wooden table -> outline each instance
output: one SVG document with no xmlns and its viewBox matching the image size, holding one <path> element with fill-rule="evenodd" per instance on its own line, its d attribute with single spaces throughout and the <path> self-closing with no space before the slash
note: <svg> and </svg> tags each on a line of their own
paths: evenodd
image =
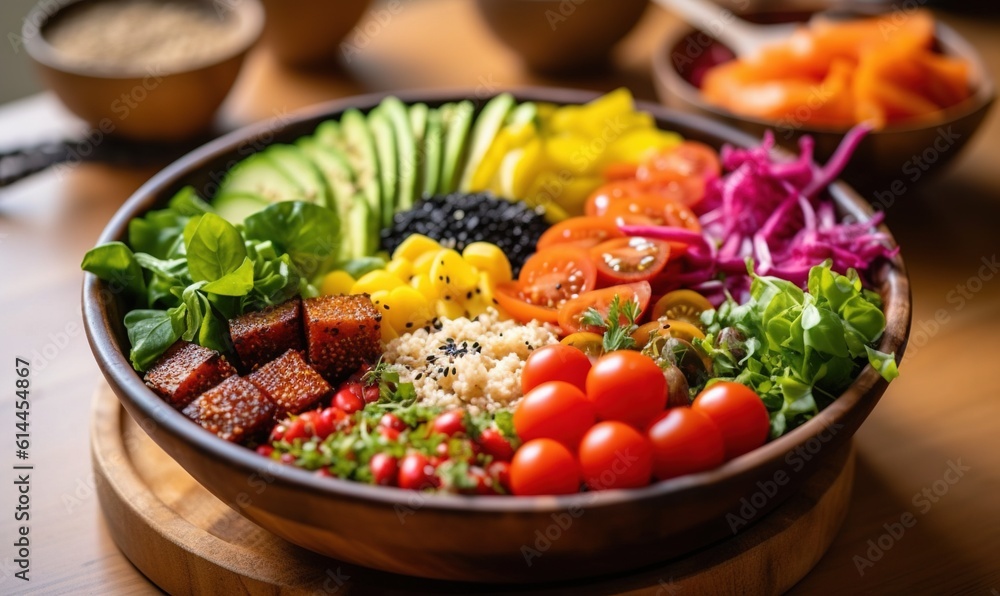
<svg viewBox="0 0 1000 596">
<path fill-rule="evenodd" d="M 1000 281 L 994 264 L 1000 245 L 1000 111 L 996 111 L 954 166 L 937 178 L 918 181 L 886 212 L 911 272 L 914 297 L 914 333 L 898 378 L 857 436 L 858 472 L 853 504 L 845 526 L 826 557 L 793 591 L 797 593 L 947 593 L 1000 594 L 1000 474 L 998 340 L 1000 336 Z M 8 471 L 0 483 L 0 591 L 149 593 L 157 591 L 118 551 L 106 532 L 94 491 L 88 455 L 87 421 L 91 395 L 101 376 L 82 332 L 79 303 L 81 258 L 120 203 L 153 173 L 89 164 L 50 171 L 0 191 L 0 289 L 2 384 L 13 385 L 12 362 L 16 356 L 30 357 L 33 365 L 32 419 L 31 584 L 15 579 L 11 542 L 15 529 L 8 510 L 18 498 Z M 467 1 L 425 0 L 405 4 L 342 73 L 295 73 L 279 68 L 267 53 L 255 52 L 221 116 L 228 127 L 275 116 L 311 103 L 360 91 L 420 87 L 477 87 L 486 94 L 508 85 L 543 83 L 603 89 L 626 84 L 640 97 L 653 99 L 648 60 L 658 41 L 676 21 L 654 7 L 616 53 L 616 71 L 568 81 L 545 80 L 525 72 L 510 53 L 490 38 Z M 83 130 L 50 96 L 41 95 L 0 107 L 0 146 L 5 147 Z M 995 79 L 1000 79 L 1000 45 L 995 22 L 942 15 L 982 51 Z M 9 394 L 0 403 L 5 463 L 12 464 L 13 407 Z M 895 538 L 888 533 L 908 511 L 917 522 Z M 967 467 L 960 476 L 950 468 Z"/>
</svg>

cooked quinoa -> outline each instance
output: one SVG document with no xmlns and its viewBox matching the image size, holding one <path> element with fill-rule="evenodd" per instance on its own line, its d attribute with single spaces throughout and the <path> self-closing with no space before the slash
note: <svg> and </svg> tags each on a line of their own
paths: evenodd
<svg viewBox="0 0 1000 596">
<path fill-rule="evenodd" d="M 500 321 L 497 311 L 491 309 L 476 318 L 441 319 L 433 325 L 399 337 L 387 344 L 383 359 L 399 372 L 401 380 L 413 382 L 419 399 L 425 404 L 444 408 L 466 406 L 474 413 L 515 406 L 521 397 L 521 372 L 525 361 L 532 351 L 542 346 L 558 342 L 558 337 L 549 327 L 536 322 L 522 324 L 515 321 Z"/>
</svg>

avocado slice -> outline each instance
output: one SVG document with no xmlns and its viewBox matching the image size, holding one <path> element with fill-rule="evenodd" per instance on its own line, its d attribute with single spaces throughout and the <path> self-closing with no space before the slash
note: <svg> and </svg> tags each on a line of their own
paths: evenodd
<svg viewBox="0 0 1000 596">
<path fill-rule="evenodd" d="M 358 197 L 354 182 L 354 176 L 345 156 L 339 149 L 320 144 L 315 137 L 302 137 L 295 142 L 300 147 L 305 155 L 315 163 L 323 174 L 331 191 L 331 203 L 329 207 L 337 213 L 340 226 L 340 239 L 338 257 L 343 258 L 350 258 L 356 255 L 345 252 L 353 247 L 351 241 L 354 235 L 360 235 L 366 239 L 370 233 L 370 222 L 366 222 L 364 230 L 359 231 L 354 229 L 349 218 L 353 203 L 356 199 L 365 202 L 364 197 Z"/>
<path fill-rule="evenodd" d="M 431 196 L 437 192 L 442 168 L 443 130 L 440 110 L 433 109 L 428 112 L 425 134 L 423 138 L 422 151 L 423 156 L 421 182 L 421 196 Z"/>
<path fill-rule="evenodd" d="M 353 171 L 356 189 L 368 204 L 371 216 L 370 233 L 377 237 L 381 227 L 382 195 L 378 158 L 371 129 L 365 116 L 358 110 L 353 108 L 344 112 L 339 123 L 325 129 L 327 123 L 320 124 L 315 136 L 320 142 L 340 150 L 347 159 L 349 165 Z M 338 134 L 334 135 L 334 129 Z"/>
<path fill-rule="evenodd" d="M 387 115 L 378 108 L 374 108 L 368 115 L 368 123 L 373 138 L 379 166 L 379 175 L 381 190 L 381 207 L 380 218 L 382 227 L 390 227 L 396 207 L 397 165 L 396 141 L 392 123 Z"/>
<path fill-rule="evenodd" d="M 424 185 L 424 165 L 426 161 L 426 157 L 424 149 L 424 142 L 427 126 L 427 122 L 430 110 L 426 104 L 422 103 L 418 103 L 410 106 L 408 111 L 411 128 L 413 135 L 416 155 L 415 166 L 414 200 L 419 199 L 422 194 L 422 190 Z"/>
<path fill-rule="evenodd" d="M 473 177 L 480 162 L 492 143 L 515 103 L 514 97 L 508 93 L 503 93 L 491 99 L 484 107 L 477 117 L 472 131 L 467 157 L 459 184 L 459 189 L 463 191 L 470 190 Z"/>
<path fill-rule="evenodd" d="M 321 144 L 331 146 L 337 144 L 342 137 L 343 133 L 340 123 L 334 120 L 327 120 L 320 124 L 316 129 L 313 135 Z"/>
<path fill-rule="evenodd" d="M 288 200 L 307 200 L 303 186 L 278 166 L 265 153 L 258 153 L 245 158 L 230 169 L 221 183 L 217 196 L 232 193 L 242 193 L 258 196 L 269 202 L 276 202 Z"/>
<path fill-rule="evenodd" d="M 457 188 L 459 175 L 461 175 L 463 159 L 466 147 L 466 143 L 474 112 L 474 104 L 468 100 L 457 103 L 445 104 L 441 109 L 442 121 L 445 129 L 441 176 L 439 186 L 439 192 L 444 193 L 452 192 Z"/>
<path fill-rule="evenodd" d="M 537 117 L 538 111 L 537 104 L 530 102 L 524 102 L 511 109 L 504 121 L 504 125 L 518 125 L 527 123 L 533 120 Z"/>
<path fill-rule="evenodd" d="M 350 232 L 342 236 L 339 254 L 342 259 L 356 259 L 370 255 L 377 249 L 378 235 L 372 235 L 370 223 L 373 219 L 368 203 L 360 194 L 348 203 L 349 207 L 346 215 L 342 216 L 342 225 L 346 224 Z"/>
<path fill-rule="evenodd" d="M 302 187 L 305 200 L 324 206 L 329 206 L 331 203 L 329 190 L 323 177 L 317 166 L 295 145 L 276 144 L 268 147 L 262 154 L 271 160 L 274 164 Z"/>
<path fill-rule="evenodd" d="M 271 202 L 259 195 L 240 191 L 227 191 L 219 194 L 214 198 L 212 204 L 217 214 L 233 224 L 240 224 L 249 216 L 269 206 Z"/>
<path fill-rule="evenodd" d="M 397 97 L 389 96 L 382 101 L 379 108 L 389 120 L 395 133 L 398 177 L 395 205 L 397 211 L 411 208 L 414 201 L 417 166 L 417 152 L 411 123 L 407 107 Z"/>
</svg>

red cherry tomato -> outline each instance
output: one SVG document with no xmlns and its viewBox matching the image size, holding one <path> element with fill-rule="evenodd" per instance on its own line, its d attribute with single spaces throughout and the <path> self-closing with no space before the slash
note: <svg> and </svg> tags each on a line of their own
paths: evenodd
<svg viewBox="0 0 1000 596">
<path fill-rule="evenodd" d="M 685 141 L 678 146 L 655 153 L 640 164 L 636 171 L 636 178 L 640 180 L 650 180 L 655 181 L 664 177 L 671 178 L 675 176 L 705 180 L 719 177 L 721 173 L 721 166 L 718 154 L 714 149 L 704 144 L 693 141 Z"/>
<path fill-rule="evenodd" d="M 372 456 L 369 465 L 374 484 L 385 486 L 392 486 L 396 484 L 398 473 L 398 464 L 397 459 L 386 453 L 380 452 Z"/>
<path fill-rule="evenodd" d="M 634 428 L 622 422 L 607 421 L 598 423 L 589 430 L 581 441 L 578 452 L 581 471 L 585 482 L 591 490 L 603 490 L 619 488 L 634 488 L 649 485 L 652 467 L 652 446 L 644 435 Z"/>
<path fill-rule="evenodd" d="M 420 490 L 437 487 L 439 483 L 437 478 L 434 473 L 434 467 L 426 456 L 419 453 L 411 453 L 404 456 L 399 467 L 398 484 L 400 488 L 415 490 Z"/>
<path fill-rule="evenodd" d="M 613 239 L 602 243 L 591 249 L 591 254 L 597 264 L 598 280 L 602 285 L 620 284 L 651 280 L 662 271 L 670 258 L 671 248 L 667 242 L 639 237 Z"/>
<path fill-rule="evenodd" d="M 726 459 L 731 459 L 757 448 L 766 442 L 770 429 L 770 417 L 761 399 L 754 391 L 742 384 L 733 382 L 717 382 L 702 391 L 695 399 L 691 407 L 709 417 L 719 429 L 724 440 Z"/>
<path fill-rule="evenodd" d="M 663 372 L 651 358 L 635 351 L 621 350 L 603 355 L 594 365 L 587 377 L 587 396 L 593 404 L 598 420 L 618 420 L 641 430 L 666 407 L 667 400 L 667 387 Z"/>
<path fill-rule="evenodd" d="M 502 461 L 509 462 L 512 458 L 514 454 L 514 450 L 511 444 L 503 435 L 500 431 L 494 428 L 488 428 L 481 431 L 478 441 L 483 453 L 490 456 L 495 461 Z"/>
<path fill-rule="evenodd" d="M 432 432 L 442 434 L 450 437 L 453 436 L 466 433 L 465 416 L 465 411 L 460 409 L 454 409 L 443 413 L 437 416 L 433 421 L 431 426 Z"/>
<path fill-rule="evenodd" d="M 527 441 L 539 438 L 552 439 L 566 445 L 570 450 L 575 450 L 581 438 L 595 422 L 594 410 L 591 404 L 581 390 L 574 386 L 561 381 L 550 381 L 539 385 L 526 394 L 515 410 L 513 420 L 516 432 L 521 439 Z"/>
<path fill-rule="evenodd" d="M 494 485 L 501 487 L 507 493 L 511 493 L 510 474 L 511 464 L 507 461 L 493 461 L 487 468 L 487 472 L 494 480 Z"/>
<path fill-rule="evenodd" d="M 391 412 L 387 412 L 380 418 L 379 425 L 385 427 L 392 428 L 400 432 L 404 431 L 408 428 L 405 422 L 404 422 L 397 416 Z"/>
<path fill-rule="evenodd" d="M 653 474 L 659 481 L 687 474 L 710 470 L 722 464 L 725 460 L 725 450 L 722 436 L 717 426 L 705 414 L 684 406 L 668 410 L 655 419 L 649 427 L 646 434 L 653 446 Z"/>
<path fill-rule="evenodd" d="M 525 322 L 535 319 L 555 324 L 559 307 L 567 301 L 593 288 L 596 281 L 596 268 L 587 251 L 574 247 L 557 245 L 534 254 L 527 260 L 522 268 L 517 282 L 508 282 L 497 284 L 494 295 L 501 307 L 516 319 Z"/>
<path fill-rule="evenodd" d="M 522 394 L 526 394 L 535 387 L 547 381 L 563 381 L 575 386 L 581 390 L 585 390 L 586 377 L 591 367 L 590 359 L 580 350 L 564 344 L 552 344 L 540 348 L 533 351 L 526 360 L 521 375 Z"/>
<path fill-rule="evenodd" d="M 683 204 L 660 195 L 646 194 L 630 197 L 609 203 L 606 209 L 595 209 L 593 215 L 601 215 L 614 218 L 636 216 L 642 216 L 649 219 L 654 225 L 674 226 L 701 233 L 701 225 L 695 214 Z"/>
<path fill-rule="evenodd" d="M 306 425 L 306 421 L 299 416 L 286 425 L 283 440 L 290 443 L 297 439 L 305 439 L 310 438 L 311 434 L 307 432 Z"/>
<path fill-rule="evenodd" d="M 336 393 L 332 401 L 332 405 L 342 410 L 347 414 L 351 414 L 364 408 L 365 404 L 363 399 L 348 387 L 344 387 Z"/>
<path fill-rule="evenodd" d="M 631 300 L 638 304 L 641 318 L 649 303 L 651 295 L 651 285 L 645 281 L 614 286 L 585 293 L 573 300 L 569 301 L 558 311 L 558 322 L 561 328 L 566 335 L 583 331 L 602 333 L 603 329 L 592 327 L 584 324 L 581 319 L 590 308 L 595 308 L 606 317 L 610 306 L 615 296 L 619 296 L 620 303 Z"/>
<path fill-rule="evenodd" d="M 571 494 L 578 492 L 580 484 L 579 468 L 576 460 L 570 450 L 560 443 L 550 439 L 543 438 L 528 441 L 516 452 L 510 467 L 510 484 L 513 493 L 518 496 Z"/>
</svg>

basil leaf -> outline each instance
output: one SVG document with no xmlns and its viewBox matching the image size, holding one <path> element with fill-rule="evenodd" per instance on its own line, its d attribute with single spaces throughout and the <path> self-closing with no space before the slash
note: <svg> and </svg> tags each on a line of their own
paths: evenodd
<svg viewBox="0 0 1000 596">
<path fill-rule="evenodd" d="M 190 274 L 194 281 L 215 281 L 240 267 L 247 256 L 242 236 L 234 226 L 214 213 L 208 213 L 191 219 L 184 229 L 184 236 Z"/>
<path fill-rule="evenodd" d="M 168 209 L 182 216 L 192 216 L 215 212 L 211 205 L 199 197 L 193 187 L 187 186 L 178 191 L 171 199 L 168 204 Z"/>
<path fill-rule="evenodd" d="M 91 249 L 84 256 L 81 267 L 111 285 L 113 292 L 116 288 L 125 289 L 135 296 L 142 296 L 145 292 L 145 283 L 141 267 L 131 249 L 123 243 L 115 241 Z"/>
<path fill-rule="evenodd" d="M 245 257 L 243 263 L 235 270 L 228 273 L 216 280 L 206 284 L 201 290 L 207 293 L 228 296 L 243 296 L 250 292 L 254 287 L 254 264 L 249 258 Z"/>
<path fill-rule="evenodd" d="M 895 354 L 887 354 L 869 347 L 866 348 L 869 363 L 874 367 L 885 380 L 890 382 L 899 376 L 898 369 L 895 360 Z"/>
<path fill-rule="evenodd" d="M 139 371 L 145 371 L 174 343 L 181 337 L 184 327 L 184 320 L 186 316 L 186 306 L 182 305 L 167 311 L 159 310 L 133 310 L 125 316 L 124 321 L 131 346 L 130 359 L 134 368 Z"/>
<path fill-rule="evenodd" d="M 332 210 L 315 204 L 298 201 L 283 201 L 272 205 L 247 217 L 243 224 L 248 238 L 259 240 L 270 240 L 281 251 L 289 255 L 291 260 L 302 276 L 310 278 L 330 266 L 339 246 L 339 226 L 337 214 Z"/>
</svg>

